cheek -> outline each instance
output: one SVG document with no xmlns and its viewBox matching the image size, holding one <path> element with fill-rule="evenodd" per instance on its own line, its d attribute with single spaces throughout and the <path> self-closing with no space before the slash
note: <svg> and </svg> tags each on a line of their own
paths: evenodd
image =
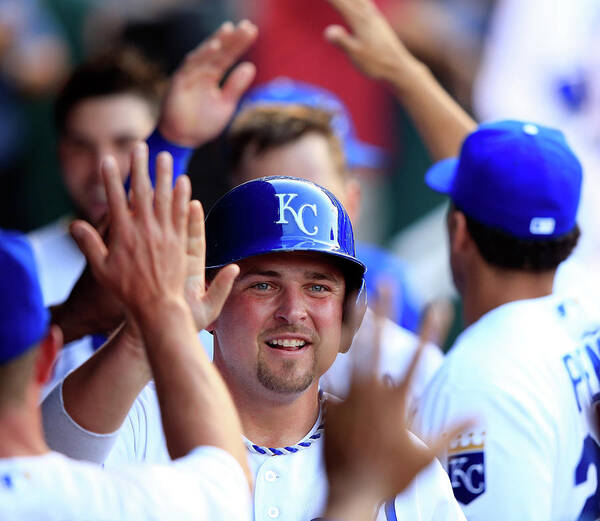
<svg viewBox="0 0 600 521">
<path fill-rule="evenodd" d="M 76 191 L 84 189 L 86 184 L 93 176 L 94 161 L 89 157 L 82 154 L 70 156 L 62 161 L 61 167 L 65 185 L 72 191 Z"/>
<path fill-rule="evenodd" d="M 343 309 L 343 304 L 341 300 L 334 302 L 329 302 L 321 307 L 314 316 L 315 326 L 321 338 L 321 348 L 318 354 L 319 359 L 318 364 L 321 374 L 325 372 L 334 361 L 339 351 L 341 338 Z"/>
<path fill-rule="evenodd" d="M 235 295 L 230 295 L 224 305 L 220 314 L 215 323 L 215 328 L 220 337 L 238 343 L 251 341 L 258 331 L 262 322 L 261 307 L 254 302 L 252 302 Z"/>
<path fill-rule="evenodd" d="M 131 167 L 131 150 L 126 151 L 122 151 L 114 154 L 122 179 L 125 180 L 129 174 Z"/>
</svg>

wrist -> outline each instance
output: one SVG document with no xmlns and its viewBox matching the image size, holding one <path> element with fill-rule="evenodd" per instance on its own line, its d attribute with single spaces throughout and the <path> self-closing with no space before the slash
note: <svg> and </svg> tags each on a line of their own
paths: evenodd
<svg viewBox="0 0 600 521">
<path fill-rule="evenodd" d="M 191 318 L 191 311 L 184 297 L 163 297 L 156 299 L 150 303 L 145 301 L 144 305 L 137 309 L 132 309 L 132 313 L 142 332 L 146 335 L 151 331 L 163 331 L 173 323 L 178 323 L 183 320 L 187 320 L 188 316 Z"/>
<path fill-rule="evenodd" d="M 431 75 L 430 69 L 422 62 L 411 56 L 409 56 L 397 61 L 390 71 L 389 78 L 386 79 L 392 86 L 397 95 L 402 98 L 409 97 L 411 93 L 422 90 L 424 82 L 430 81 Z"/>
<path fill-rule="evenodd" d="M 377 506 L 382 499 L 360 487 L 356 489 L 350 488 L 341 488 L 339 493 L 330 490 L 326 509 L 322 519 L 325 521 L 355 521 L 369 519 L 373 519 Z"/>
<path fill-rule="evenodd" d="M 146 140 L 149 150 L 149 158 L 148 165 L 149 175 L 152 185 L 155 186 L 156 174 L 155 166 L 157 157 L 159 153 L 165 151 L 170 153 L 173 159 L 173 183 L 179 175 L 185 174 L 194 149 L 183 144 L 179 144 L 172 141 L 162 133 L 159 125 Z M 129 190 L 130 182 L 129 176 L 125 183 L 126 190 Z"/>
<path fill-rule="evenodd" d="M 178 131 L 166 120 L 160 119 L 154 132 L 159 134 L 166 142 L 173 146 L 181 148 L 193 149 L 202 145 L 208 140 L 198 136 L 187 136 Z"/>
</svg>

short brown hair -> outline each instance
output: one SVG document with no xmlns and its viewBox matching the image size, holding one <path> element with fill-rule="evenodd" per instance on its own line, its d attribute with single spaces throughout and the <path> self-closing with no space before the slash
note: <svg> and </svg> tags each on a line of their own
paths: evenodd
<svg viewBox="0 0 600 521">
<path fill-rule="evenodd" d="M 452 203 L 449 211 L 461 211 L 465 216 L 468 231 L 476 245 L 478 250 L 483 258 L 488 264 L 505 269 L 518 270 L 537 273 L 556 269 L 560 263 L 567 259 L 577 244 L 580 234 L 580 230 L 577 223 L 572 230 L 561 236 L 549 239 L 535 240 L 521 239 L 496 228 L 489 227 L 470 217 Z"/>
<path fill-rule="evenodd" d="M 302 105 L 266 104 L 245 109 L 236 118 L 230 128 L 228 137 L 230 164 L 230 170 L 234 175 L 239 167 L 245 151 L 250 146 L 255 146 L 257 154 L 263 153 L 273 148 L 289 144 L 310 133 L 316 133 L 323 136 L 327 141 L 337 171 L 344 177 L 346 170 L 346 161 L 341 142 L 334 132 L 331 123 L 334 114 L 322 109 Z"/>
<path fill-rule="evenodd" d="M 85 99 L 95 97 L 124 94 L 134 94 L 139 96 L 147 102 L 153 112 L 158 113 L 162 96 L 167 80 L 157 67 L 142 58 L 138 52 L 129 48 L 112 49 L 91 59 L 77 67 L 60 92 L 55 103 L 55 126 L 60 135 L 64 133 L 66 121 L 70 112 L 76 104 Z"/>
</svg>

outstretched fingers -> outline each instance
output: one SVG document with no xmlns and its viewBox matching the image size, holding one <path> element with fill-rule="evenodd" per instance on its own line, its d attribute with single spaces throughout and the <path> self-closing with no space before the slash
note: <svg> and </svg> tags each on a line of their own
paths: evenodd
<svg viewBox="0 0 600 521">
<path fill-rule="evenodd" d="M 180 175 L 177 179 L 173 192 L 172 207 L 172 221 L 177 236 L 187 238 L 188 223 L 190 207 L 191 185 L 188 175 Z"/>
<path fill-rule="evenodd" d="M 105 262 L 108 255 L 108 250 L 103 240 L 96 229 L 92 225 L 85 221 L 81 220 L 77 220 L 70 224 L 70 232 L 78 247 L 85 256 L 95 275 L 100 278 L 104 271 L 105 267 Z"/>
<path fill-rule="evenodd" d="M 346 30 L 343 26 L 337 25 L 331 25 L 325 28 L 324 35 L 326 40 L 339 48 L 352 57 L 358 52 L 361 46 L 360 42 Z"/>
<path fill-rule="evenodd" d="M 168 223 L 171 216 L 171 209 L 173 200 L 172 187 L 172 156 L 167 152 L 161 152 L 156 159 L 156 177 L 154 201 L 154 208 L 157 219 L 163 226 Z"/>
<path fill-rule="evenodd" d="M 112 156 L 106 156 L 102 162 L 101 167 L 101 172 L 106 193 L 108 208 L 108 213 L 112 225 L 120 226 L 118 225 L 128 218 L 129 214 L 129 207 L 116 161 Z"/>
<path fill-rule="evenodd" d="M 206 246 L 204 222 L 204 213 L 203 208 L 200 202 L 196 200 L 192 200 L 189 204 L 188 235 L 187 249 L 188 259 L 188 276 L 198 277 L 202 277 L 202 286 L 204 286 L 205 254 L 206 250 Z"/>
<path fill-rule="evenodd" d="M 451 441 L 456 438 L 462 433 L 472 428 L 477 422 L 473 419 L 466 419 L 451 426 L 450 429 L 441 435 L 431 440 L 428 440 L 427 444 L 430 450 L 432 458 L 440 456 L 446 451 Z"/>
<path fill-rule="evenodd" d="M 223 97 L 235 103 L 249 87 L 256 75 L 256 68 L 254 64 L 250 62 L 243 62 L 236 66 L 228 76 L 222 88 Z"/>
<path fill-rule="evenodd" d="M 422 322 L 416 350 L 403 379 L 397 386 L 399 399 L 405 405 L 413 382 L 416 376 L 417 368 L 425 348 L 431 341 L 435 333 L 435 317 L 430 308 L 425 313 Z"/>
<path fill-rule="evenodd" d="M 248 49 L 255 40 L 258 33 L 257 27 L 251 22 L 247 20 L 243 20 L 236 25 L 226 26 L 222 32 L 218 35 L 222 45 L 222 52 L 216 56 L 214 65 L 224 72 L 236 62 Z"/>
<path fill-rule="evenodd" d="M 135 145 L 132 153 L 131 176 L 132 205 L 134 213 L 138 215 L 143 220 L 150 220 L 153 210 L 153 192 L 149 178 L 148 167 L 148 157 L 149 153 L 147 143 L 140 142 Z"/>
<path fill-rule="evenodd" d="M 204 329 L 218 317 L 230 293 L 236 278 L 239 274 L 240 270 L 239 266 L 235 264 L 230 264 L 220 269 L 208 288 L 204 297 L 203 302 L 205 306 L 205 316 L 206 322 L 203 326 Z"/>
<path fill-rule="evenodd" d="M 243 20 L 236 25 L 229 21 L 223 23 L 219 29 L 207 40 L 197 48 L 189 53 L 187 56 L 182 70 L 186 71 L 191 69 L 195 69 L 197 65 L 208 65 L 213 68 L 222 75 L 244 54 L 256 38 L 258 31 L 255 25 L 247 20 Z"/>
</svg>

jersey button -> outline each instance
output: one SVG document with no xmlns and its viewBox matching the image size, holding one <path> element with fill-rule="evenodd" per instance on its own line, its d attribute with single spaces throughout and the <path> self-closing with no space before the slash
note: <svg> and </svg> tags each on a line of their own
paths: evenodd
<svg viewBox="0 0 600 521">
<path fill-rule="evenodd" d="M 278 477 L 278 476 L 274 471 L 270 470 L 265 473 L 265 480 L 268 482 L 275 482 Z"/>
<path fill-rule="evenodd" d="M 268 516 L 273 519 L 279 517 L 280 512 L 278 508 L 273 506 L 268 509 Z"/>
</svg>

